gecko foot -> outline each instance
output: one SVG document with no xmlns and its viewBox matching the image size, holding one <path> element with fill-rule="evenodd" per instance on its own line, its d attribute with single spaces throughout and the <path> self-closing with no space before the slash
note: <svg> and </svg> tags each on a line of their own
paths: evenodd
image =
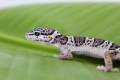
<svg viewBox="0 0 120 80">
<path fill-rule="evenodd" d="M 106 72 L 119 72 L 119 69 L 118 68 L 114 68 L 110 70 L 108 69 L 103 65 L 99 65 L 98 67 L 97 65 L 97 70 L 103 71 Z"/>
</svg>

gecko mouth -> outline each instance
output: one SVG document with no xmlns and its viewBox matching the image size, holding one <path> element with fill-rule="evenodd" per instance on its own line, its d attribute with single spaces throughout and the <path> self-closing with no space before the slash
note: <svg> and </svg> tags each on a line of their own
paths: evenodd
<svg viewBox="0 0 120 80">
<path fill-rule="evenodd" d="M 37 40 L 40 41 L 48 43 L 54 38 L 50 37 L 49 40 Z"/>
<path fill-rule="evenodd" d="M 36 40 L 34 41 L 46 42 L 48 43 L 50 41 L 42 40 Z"/>
</svg>

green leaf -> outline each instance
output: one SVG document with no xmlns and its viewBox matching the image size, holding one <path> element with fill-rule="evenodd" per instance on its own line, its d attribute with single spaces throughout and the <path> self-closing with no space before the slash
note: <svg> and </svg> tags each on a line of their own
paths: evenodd
<svg viewBox="0 0 120 80">
<path fill-rule="evenodd" d="M 120 44 L 120 35 L 119 37 L 120 31 L 120 14 L 120 4 L 105 4 L 99 3 L 101 4 L 93 3 L 86 4 L 84 3 L 78 4 L 45 4 L 26 6 L 21 6 L 13 8 L 6 9 L 0 10 L 0 80 L 119 80 L 119 78 L 120 72 L 116 73 L 112 72 L 110 73 L 106 73 L 99 71 L 96 70 L 96 66 L 100 64 L 103 64 L 103 60 L 100 60 L 81 56 L 77 57 L 72 61 L 63 61 L 53 57 L 54 54 L 58 54 L 59 50 L 52 46 L 43 45 L 39 43 L 28 41 L 25 38 L 25 33 L 31 30 L 36 26 L 48 26 L 52 28 L 56 29 L 62 33 L 68 35 L 75 35 L 82 36 L 95 37 L 110 40 Z M 120 63 L 118 62 L 114 64 L 116 65 L 115 66 L 119 67 Z"/>
</svg>

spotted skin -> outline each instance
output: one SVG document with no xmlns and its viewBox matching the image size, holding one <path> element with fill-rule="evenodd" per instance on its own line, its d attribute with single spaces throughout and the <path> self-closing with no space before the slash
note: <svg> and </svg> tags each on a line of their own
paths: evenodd
<svg viewBox="0 0 120 80">
<path fill-rule="evenodd" d="M 84 37 L 74 37 L 74 42 L 75 46 L 80 46 L 84 44 L 86 40 L 86 38 Z"/>
<path fill-rule="evenodd" d="M 35 31 L 36 32 L 40 32 L 41 35 L 52 35 L 53 34 L 55 30 L 54 29 L 42 28 L 35 28 L 34 27 L 33 32 Z"/>
<path fill-rule="evenodd" d="M 101 65 L 103 66 L 98 66 L 97 69 L 103 71 L 107 72 L 114 71 L 118 71 L 118 69 L 113 68 L 113 65 L 112 60 L 120 60 L 120 46 L 119 46 L 114 43 L 110 41 L 101 39 L 85 37 L 77 36 L 68 36 L 60 34 L 58 31 L 50 28 L 36 28 L 34 29 L 30 32 L 26 33 L 26 38 L 33 41 L 37 41 L 44 44 L 48 44 L 53 45 L 59 48 L 60 49 L 60 53 L 57 57 L 61 59 L 70 60 L 68 59 L 73 59 L 73 57 L 72 52 L 76 52 L 76 54 L 81 55 L 81 54 L 97 58 L 103 58 L 105 63 L 105 66 Z"/>
</svg>

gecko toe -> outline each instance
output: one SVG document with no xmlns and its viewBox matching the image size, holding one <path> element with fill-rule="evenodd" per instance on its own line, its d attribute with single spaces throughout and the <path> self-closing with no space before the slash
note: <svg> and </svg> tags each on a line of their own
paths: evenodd
<svg viewBox="0 0 120 80">
<path fill-rule="evenodd" d="M 105 70 L 105 66 L 103 65 L 98 65 L 97 68 L 97 70 L 104 71 Z"/>
</svg>

